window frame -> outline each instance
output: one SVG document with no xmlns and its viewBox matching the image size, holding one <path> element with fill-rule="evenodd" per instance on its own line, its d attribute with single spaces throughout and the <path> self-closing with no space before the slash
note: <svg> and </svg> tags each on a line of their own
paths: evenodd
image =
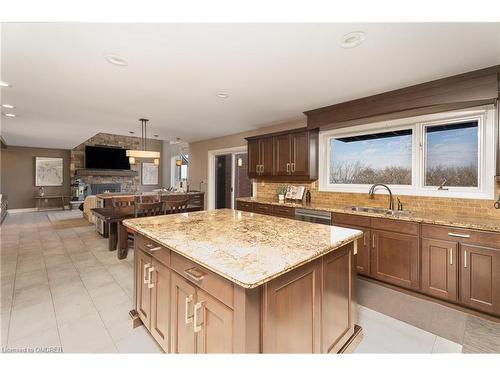
<svg viewBox="0 0 500 375">
<path fill-rule="evenodd" d="M 492 199 L 494 195 L 495 155 L 495 112 L 492 106 L 481 108 L 434 114 L 365 124 L 350 127 L 321 131 L 319 135 L 319 174 L 318 185 L 319 191 L 332 192 L 367 193 L 371 185 L 367 184 L 329 184 L 330 148 L 330 139 L 381 132 L 393 130 L 412 129 L 413 138 L 412 143 L 412 185 L 388 185 L 394 194 L 405 195 L 476 199 Z M 478 120 L 478 187 L 452 187 L 444 186 L 449 190 L 439 190 L 433 186 L 425 186 L 425 131 L 427 127 L 449 123 L 472 121 Z M 376 190 L 383 193 L 388 194 L 383 190 Z"/>
</svg>

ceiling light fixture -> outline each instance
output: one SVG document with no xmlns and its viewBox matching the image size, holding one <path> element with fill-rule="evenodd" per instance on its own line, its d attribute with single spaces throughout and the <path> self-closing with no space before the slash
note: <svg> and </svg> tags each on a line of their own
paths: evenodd
<svg viewBox="0 0 500 375">
<path fill-rule="evenodd" d="M 229 97 L 229 94 L 225 92 L 218 92 L 216 95 L 218 98 L 225 99 Z"/>
<path fill-rule="evenodd" d="M 16 115 L 11 113 L 3 113 L 4 116 L 13 118 L 17 116 Z"/>
<path fill-rule="evenodd" d="M 0 81 L 0 87 L 11 87 L 11 85 L 6 82 L 2 81 Z"/>
<path fill-rule="evenodd" d="M 159 164 L 160 152 L 154 151 L 146 151 L 147 145 L 147 122 L 150 120 L 143 118 L 139 119 L 141 122 L 141 128 L 142 134 L 141 138 L 142 144 L 142 150 L 126 150 L 126 156 L 129 157 L 129 164 L 135 164 L 137 158 L 154 159 L 155 166 Z"/>
<path fill-rule="evenodd" d="M 341 47 L 346 49 L 353 48 L 358 46 L 363 42 L 366 37 L 365 33 L 361 31 L 354 31 L 343 36 L 341 44 Z"/>
<path fill-rule="evenodd" d="M 114 65 L 121 66 L 128 66 L 128 62 L 127 61 L 124 57 L 114 54 L 105 54 L 104 56 L 106 60 L 110 63 Z"/>
<path fill-rule="evenodd" d="M 16 107 L 12 105 L 8 104 L 2 104 L 3 109 L 4 108 L 11 109 L 15 109 Z"/>
</svg>

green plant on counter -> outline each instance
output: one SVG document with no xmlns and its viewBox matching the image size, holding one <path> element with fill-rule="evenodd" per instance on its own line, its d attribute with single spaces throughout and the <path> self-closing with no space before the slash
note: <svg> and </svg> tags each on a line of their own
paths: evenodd
<svg viewBox="0 0 500 375">
<path fill-rule="evenodd" d="M 278 187 L 276 189 L 276 194 L 279 195 L 286 195 L 287 191 L 287 186 L 285 185 L 278 185 Z"/>
</svg>

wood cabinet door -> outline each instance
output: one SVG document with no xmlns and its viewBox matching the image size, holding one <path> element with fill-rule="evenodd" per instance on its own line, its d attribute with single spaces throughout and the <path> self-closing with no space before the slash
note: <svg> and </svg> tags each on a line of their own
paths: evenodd
<svg viewBox="0 0 500 375">
<path fill-rule="evenodd" d="M 248 174 L 249 178 L 255 178 L 258 174 L 258 169 L 260 165 L 260 147 L 259 140 L 252 140 L 248 142 L 247 146 L 248 158 Z"/>
<path fill-rule="evenodd" d="M 321 301 L 321 260 L 316 260 L 289 272 L 265 284 L 263 290 L 262 344 L 264 353 L 319 353 L 321 349 L 321 343 L 320 339 L 321 325 L 320 305 Z"/>
<path fill-rule="evenodd" d="M 352 272 L 352 245 L 335 251 L 323 257 L 322 274 L 322 352 L 327 353 L 332 352 L 336 353 L 349 339 L 354 332 L 354 326 L 352 309 L 352 283 L 353 277 Z"/>
<path fill-rule="evenodd" d="M 262 170 L 260 174 L 262 176 L 272 176 L 274 171 L 274 157 L 273 136 L 268 138 L 261 139 L 259 140 L 260 146 L 260 163 Z"/>
<path fill-rule="evenodd" d="M 372 256 L 371 269 L 371 275 L 375 278 L 389 283 L 407 288 L 415 289 L 419 289 L 419 241 L 417 236 L 408 235 L 384 231 L 372 230 L 372 247 L 371 252 Z"/>
<path fill-rule="evenodd" d="M 309 131 L 303 132 L 290 134 L 291 154 L 291 175 L 300 176 L 305 176 L 309 175 L 309 155 L 310 151 L 309 142 Z"/>
<path fill-rule="evenodd" d="M 291 157 L 290 150 L 291 152 L 290 134 L 283 134 L 285 135 L 275 136 L 274 139 L 275 165 L 275 175 L 280 176 L 289 175 L 291 171 L 290 166 L 291 161 Z"/>
<path fill-rule="evenodd" d="M 169 353 L 170 321 L 170 293 L 171 289 L 170 282 L 170 270 L 157 260 L 153 259 L 152 262 L 153 270 L 151 283 L 153 286 L 151 289 L 151 313 L 150 332 L 165 352 Z"/>
<path fill-rule="evenodd" d="M 458 255 L 457 251 L 458 245 L 456 242 L 446 241 L 431 239 L 422 239 L 421 247 L 422 251 L 422 291 L 427 294 L 440 298 L 452 301 L 456 301 L 458 296 Z"/>
<path fill-rule="evenodd" d="M 196 352 L 196 335 L 194 331 L 193 320 L 193 311 L 196 300 L 196 290 L 194 286 L 178 275 L 174 272 L 171 272 L 171 329 L 171 352 L 189 354 Z"/>
<path fill-rule="evenodd" d="M 136 279 L 135 284 L 136 309 L 143 324 L 149 329 L 150 328 L 151 294 L 151 290 L 148 286 L 149 269 L 152 267 L 152 260 L 151 256 L 147 254 L 136 246 L 135 247 L 135 275 Z"/>
<path fill-rule="evenodd" d="M 197 304 L 195 305 L 196 311 L 194 323 L 199 328 L 196 339 L 197 345 L 197 353 L 233 353 L 233 310 L 221 302 L 199 289 L 197 291 Z"/>
<path fill-rule="evenodd" d="M 461 286 L 460 290 L 461 294 L 461 302 L 472 308 L 498 315 L 500 314 L 500 249 L 495 249 L 471 245 L 467 245 L 460 243 L 460 264 Z"/>
</svg>

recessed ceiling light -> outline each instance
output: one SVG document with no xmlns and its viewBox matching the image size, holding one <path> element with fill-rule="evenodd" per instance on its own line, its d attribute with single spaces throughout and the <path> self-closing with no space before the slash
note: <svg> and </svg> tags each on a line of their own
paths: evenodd
<svg viewBox="0 0 500 375">
<path fill-rule="evenodd" d="M 215 95 L 219 98 L 225 99 L 229 97 L 229 94 L 225 92 L 219 92 Z"/>
<path fill-rule="evenodd" d="M 128 64 L 127 60 L 123 57 L 118 55 L 112 54 L 105 54 L 104 56 L 106 60 L 110 63 L 114 65 L 121 66 L 128 66 Z"/>
<path fill-rule="evenodd" d="M 343 48 L 353 48 L 358 46 L 363 42 L 366 37 L 365 33 L 361 31 L 356 31 L 347 34 L 343 36 L 341 44 L 342 49 Z"/>
<path fill-rule="evenodd" d="M 4 108 L 11 109 L 15 109 L 16 107 L 12 105 L 8 104 L 2 104 L 3 109 Z"/>
<path fill-rule="evenodd" d="M 154 137 L 158 138 L 160 136 L 157 134 L 155 134 Z"/>
<path fill-rule="evenodd" d="M 0 81 L 0 87 L 11 87 L 11 85 L 6 82 L 2 81 Z"/>
<path fill-rule="evenodd" d="M 9 117 L 13 117 L 11 118 L 16 117 L 16 115 L 11 113 L 3 113 L 4 116 Z"/>
<path fill-rule="evenodd" d="M 133 131 L 129 131 L 129 134 L 135 134 L 135 132 Z"/>
</svg>

